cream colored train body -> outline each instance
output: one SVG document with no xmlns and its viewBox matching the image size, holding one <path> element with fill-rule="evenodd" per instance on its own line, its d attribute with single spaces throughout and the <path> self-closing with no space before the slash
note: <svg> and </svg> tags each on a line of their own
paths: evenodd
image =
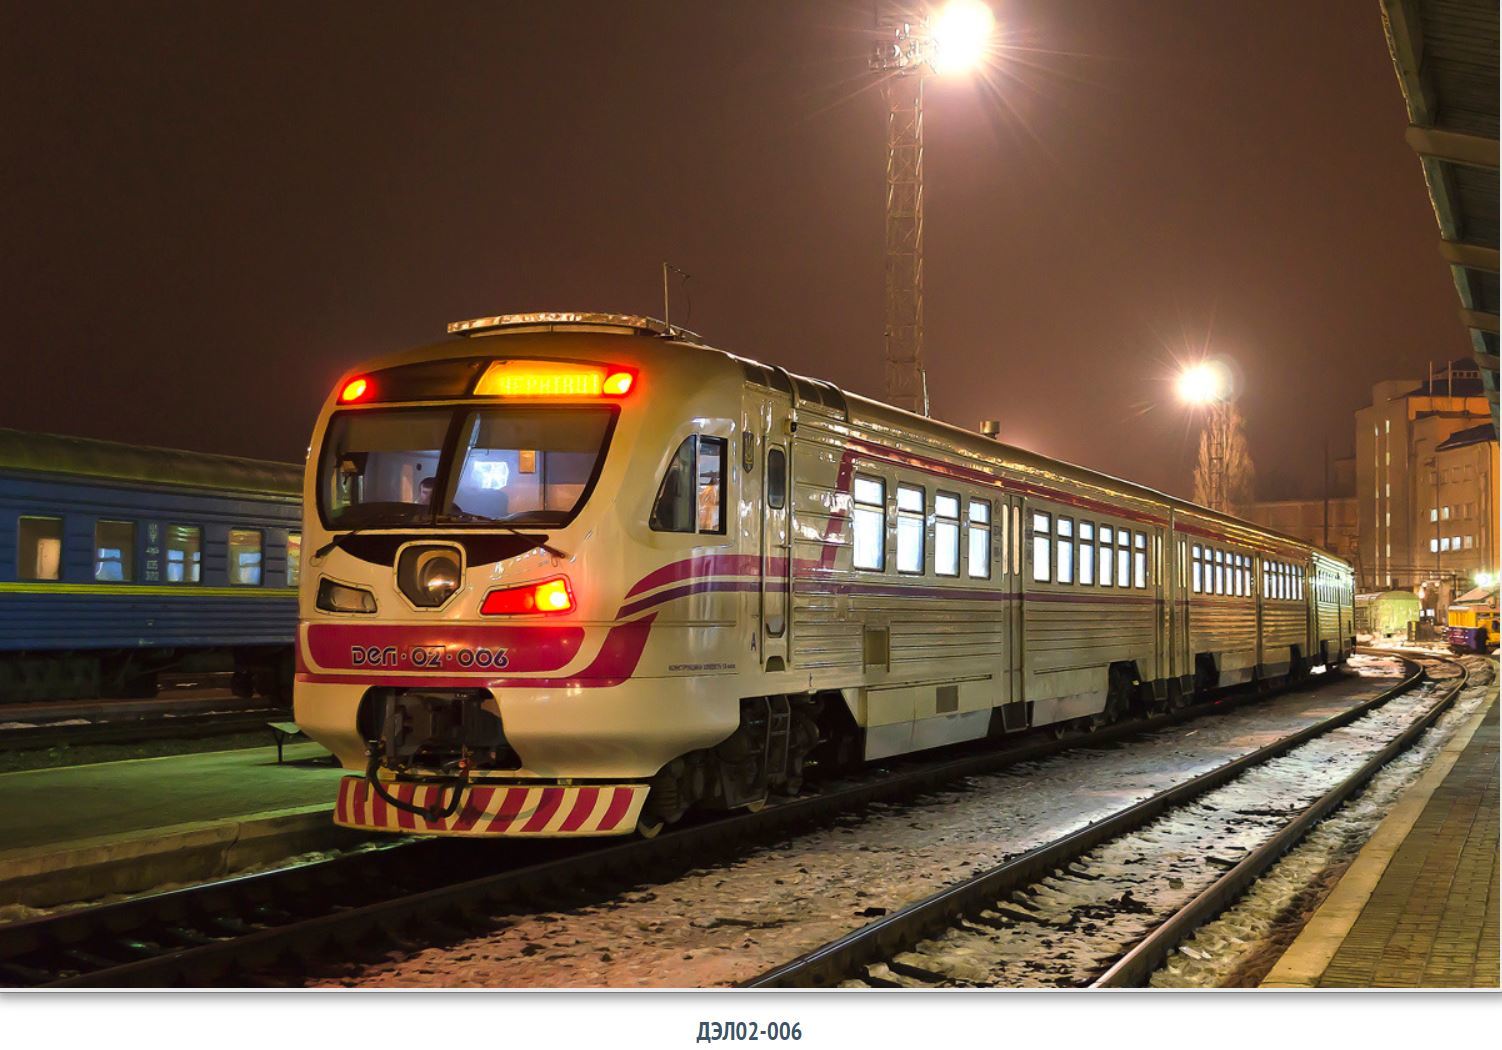
<svg viewBox="0 0 1502 1050">
<path fill-rule="evenodd" d="M 486 318 L 444 343 L 362 365 L 338 385 L 318 419 L 307 469 L 296 720 L 347 767 L 335 818 L 348 826 L 438 834 L 541 836 L 650 832 L 692 810 L 753 806 L 798 786 L 805 764 L 844 765 L 1044 726 L 1068 729 L 1183 703 L 1195 692 L 1261 678 L 1292 676 L 1343 661 L 1353 645 L 1351 568 L 1304 544 L 1141 487 L 1037 455 L 704 346 L 686 334 L 640 318 L 573 314 Z"/>
</svg>

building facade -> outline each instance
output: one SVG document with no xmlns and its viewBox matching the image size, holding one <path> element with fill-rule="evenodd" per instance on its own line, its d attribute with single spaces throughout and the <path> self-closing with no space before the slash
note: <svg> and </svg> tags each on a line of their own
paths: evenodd
<svg viewBox="0 0 1502 1050">
<path fill-rule="evenodd" d="M 1460 359 L 1433 373 L 1427 381 L 1393 380 L 1374 385 L 1372 404 L 1356 413 L 1356 474 L 1357 562 L 1359 588 L 1366 591 L 1409 589 L 1421 595 L 1426 615 L 1442 614 L 1451 596 L 1469 590 L 1476 575 L 1498 572 L 1497 435 L 1475 363 Z"/>
<path fill-rule="evenodd" d="M 1359 571 L 1358 510 L 1356 496 L 1345 495 L 1325 498 L 1265 500 L 1237 506 L 1237 514 L 1247 520 L 1324 549 L 1352 563 Z"/>
</svg>

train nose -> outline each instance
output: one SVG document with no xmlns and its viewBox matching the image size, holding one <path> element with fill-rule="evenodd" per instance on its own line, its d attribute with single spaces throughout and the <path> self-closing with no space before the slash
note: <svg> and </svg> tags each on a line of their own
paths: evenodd
<svg viewBox="0 0 1502 1050">
<path fill-rule="evenodd" d="M 398 584 L 403 593 L 414 605 L 425 608 L 436 608 L 445 604 L 459 588 L 463 575 L 462 554 L 456 547 L 414 544 L 404 549 L 399 557 L 397 570 Z"/>
</svg>

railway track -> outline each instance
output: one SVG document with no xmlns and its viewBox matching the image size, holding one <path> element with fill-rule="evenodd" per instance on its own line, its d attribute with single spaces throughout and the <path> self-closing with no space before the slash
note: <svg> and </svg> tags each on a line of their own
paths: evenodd
<svg viewBox="0 0 1502 1050">
<path fill-rule="evenodd" d="M 915 987 L 1061 986 L 1128 987 L 1142 985 L 1177 945 L 1233 902 L 1312 827 L 1351 797 L 1388 761 L 1415 742 L 1452 704 L 1466 684 L 1466 673 L 1438 682 L 1429 680 L 1412 658 L 1403 657 L 1415 672 L 1392 688 L 1357 706 L 1149 798 L 1109 818 L 916 902 L 747 982 L 750 987 L 832 986 Z M 1454 660 L 1425 652 L 1418 660 L 1460 667 Z"/>
<path fill-rule="evenodd" d="M 0 730 L 0 751 L 34 751 L 54 748 L 169 740 L 204 739 L 258 731 L 267 732 L 267 722 L 290 720 L 291 714 L 287 709 L 267 707 L 247 710 L 184 714 L 167 717 L 159 715 L 138 718 L 103 721 L 85 721 L 65 720 L 60 723 L 27 725 Z"/>
<path fill-rule="evenodd" d="M 958 780 L 1080 747 L 1098 747 L 1218 711 L 1239 708 L 1256 697 L 1248 695 L 1118 725 L 1084 736 L 892 765 L 856 780 L 827 783 L 819 794 L 781 801 L 763 810 L 682 827 L 653 840 L 600 841 L 514 844 L 447 840 L 407 841 L 388 848 L 87 908 L 0 927 L 0 983 L 29 986 L 145 986 L 292 983 L 320 958 L 341 958 L 456 939 L 493 926 L 498 908 L 577 902 L 704 865 L 883 802 L 905 802 Z"/>
</svg>

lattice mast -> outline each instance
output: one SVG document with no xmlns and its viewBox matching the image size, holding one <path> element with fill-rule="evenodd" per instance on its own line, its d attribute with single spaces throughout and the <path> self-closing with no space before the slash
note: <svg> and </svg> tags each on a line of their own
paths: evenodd
<svg viewBox="0 0 1502 1050">
<path fill-rule="evenodd" d="M 869 68 L 880 78 L 887 112 L 887 144 L 885 234 L 885 282 L 884 327 L 886 400 L 895 406 L 926 415 L 928 410 L 924 355 L 923 234 L 923 119 L 924 41 L 915 35 L 912 25 L 902 20 L 882 27 L 891 34 L 873 47 Z"/>
</svg>

